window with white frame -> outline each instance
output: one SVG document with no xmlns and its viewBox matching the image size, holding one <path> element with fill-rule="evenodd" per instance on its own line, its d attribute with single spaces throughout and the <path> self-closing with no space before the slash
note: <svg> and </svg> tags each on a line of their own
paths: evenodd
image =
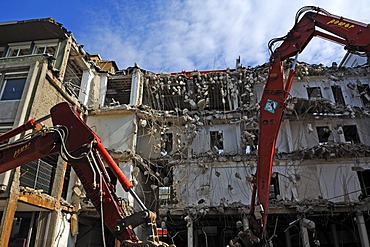
<svg viewBox="0 0 370 247">
<path fill-rule="evenodd" d="M 1 76 L 3 81 L 1 89 L 0 100 L 3 101 L 16 100 L 20 100 L 22 95 L 25 84 L 27 77 L 27 72 L 19 72 L 15 73 L 5 73 L 5 74 Z"/>
<path fill-rule="evenodd" d="M 34 46 L 32 54 L 44 54 L 55 55 L 56 53 L 58 43 L 57 40 L 49 40 L 45 41 L 36 41 L 34 42 Z"/>
<path fill-rule="evenodd" d="M 32 42 L 24 42 L 20 43 L 16 43 L 8 44 L 8 49 L 6 57 L 16 57 L 21 56 L 30 55 L 31 43 Z"/>
</svg>

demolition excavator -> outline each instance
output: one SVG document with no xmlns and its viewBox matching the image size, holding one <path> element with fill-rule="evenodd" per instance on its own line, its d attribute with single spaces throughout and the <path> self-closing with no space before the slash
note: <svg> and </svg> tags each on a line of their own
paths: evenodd
<svg viewBox="0 0 370 247">
<path fill-rule="evenodd" d="M 148 210 L 133 189 L 133 184 L 123 173 L 102 144 L 101 139 L 81 119 L 78 113 L 70 104 L 63 102 L 51 107 L 50 114 L 39 119 L 32 119 L 18 127 L 0 135 L 0 173 L 10 170 L 34 160 L 40 159 L 58 152 L 64 160 L 70 164 L 79 178 L 89 198 L 107 227 L 120 242 L 124 246 L 166 247 L 173 246 L 160 241 L 157 233 L 155 213 Z M 141 209 L 134 213 L 115 193 L 115 187 L 112 182 L 106 167 L 108 167 L 120 183 L 125 191 L 132 195 Z M 134 227 L 145 224 L 149 225 L 151 233 L 147 239 L 140 241 L 134 231 Z M 51 118 L 53 123 L 53 127 L 44 127 L 41 122 Z M 11 142 L 7 141 L 20 134 L 21 137 Z"/>
<path fill-rule="evenodd" d="M 267 239 L 266 229 L 268 214 L 271 176 L 276 142 L 283 115 L 286 102 L 289 97 L 289 93 L 295 73 L 295 68 L 298 54 L 302 52 L 313 37 L 317 36 L 344 45 L 344 49 L 352 53 L 361 53 L 365 55 L 370 55 L 370 29 L 369 25 L 342 17 L 331 14 L 322 8 L 311 6 L 307 6 L 300 9 L 297 13 L 295 19 L 295 24 L 288 34 L 282 37 L 273 39 L 268 44 L 271 53 L 268 77 L 260 103 L 260 113 L 257 169 L 253 183 L 251 207 L 243 229 L 244 241 L 246 245 L 263 246 L 263 245 L 270 246 Z M 283 62 L 294 57 L 292 66 L 285 81 L 283 67 Z"/>
</svg>

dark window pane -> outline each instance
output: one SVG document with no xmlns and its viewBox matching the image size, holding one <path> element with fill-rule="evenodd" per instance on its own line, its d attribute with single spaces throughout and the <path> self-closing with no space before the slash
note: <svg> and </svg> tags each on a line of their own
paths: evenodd
<svg viewBox="0 0 370 247">
<path fill-rule="evenodd" d="M 6 80 L 5 85 L 1 98 L 1 100 L 16 100 L 21 98 L 25 83 L 26 79 L 27 78 L 23 78 L 21 79 L 10 79 Z"/>
<path fill-rule="evenodd" d="M 316 127 L 317 132 L 319 140 L 319 143 L 326 143 L 330 140 L 329 139 L 331 132 L 329 128 L 325 126 L 326 127 Z"/>
<path fill-rule="evenodd" d="M 344 137 L 345 137 L 346 142 L 356 143 L 360 143 L 360 139 L 358 133 L 356 125 L 346 125 L 348 126 L 343 126 Z"/>
<path fill-rule="evenodd" d="M 332 89 L 333 95 L 335 100 L 338 105 L 343 105 L 344 107 L 345 103 L 342 91 L 340 86 L 333 86 L 331 87 Z"/>
<path fill-rule="evenodd" d="M 321 89 L 320 87 L 309 87 L 311 88 L 307 88 L 308 96 L 309 99 L 313 99 L 322 98 Z"/>
</svg>

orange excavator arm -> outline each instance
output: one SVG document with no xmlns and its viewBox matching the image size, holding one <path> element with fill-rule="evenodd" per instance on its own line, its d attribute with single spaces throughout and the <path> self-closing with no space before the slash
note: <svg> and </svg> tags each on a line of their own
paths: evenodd
<svg viewBox="0 0 370 247">
<path fill-rule="evenodd" d="M 0 156 L 0 173 L 10 170 L 34 160 L 42 158 L 55 153 L 59 153 L 73 168 L 80 180 L 85 190 L 88 197 L 102 218 L 105 224 L 118 240 L 125 246 L 158 246 L 167 247 L 167 244 L 159 241 L 156 229 L 155 220 L 155 214 L 147 209 L 133 190 L 133 185 L 130 180 L 126 177 L 104 147 L 98 135 L 91 130 L 81 119 L 77 113 L 68 103 L 64 102 L 56 105 L 51 108 L 50 115 L 37 120 L 32 119 L 23 125 L 0 135 Z M 138 204 L 142 211 L 129 215 L 130 210 L 127 210 L 115 193 L 115 189 L 106 170 L 106 165 L 108 166 L 117 179 L 121 184 L 124 190 L 131 194 Z M 144 223 L 152 226 L 152 234 L 150 239 L 140 241 L 133 230 L 135 227 Z M 33 130 L 31 133 L 10 143 L 4 143 L 11 138 L 26 131 Z M 40 128 L 40 122 L 41 122 L 51 117 L 54 127 Z"/>
<path fill-rule="evenodd" d="M 295 64 L 298 54 L 301 53 L 314 36 L 318 36 L 343 45 L 345 49 L 351 52 L 359 52 L 370 53 L 370 29 L 369 25 L 334 15 L 318 7 L 307 6 L 300 9 L 296 16 L 295 25 L 286 36 L 280 38 L 272 39 L 269 43 L 269 47 L 271 52 L 269 73 L 260 104 L 260 116 L 259 129 L 260 127 L 258 150 L 258 158 L 256 176 L 253 184 L 253 188 L 250 215 L 253 220 L 254 224 L 250 224 L 252 232 L 256 240 L 251 242 L 259 243 L 264 238 L 267 221 L 272 170 L 276 142 L 281 123 L 286 101 L 292 84 L 295 72 Z M 282 63 L 287 59 L 294 56 L 296 57 L 290 70 L 286 81 L 283 75 L 283 68 Z M 255 212 L 256 207 L 263 210 L 262 216 L 256 217 Z M 280 41 L 280 45 L 274 50 L 271 48 Z M 320 27 L 323 31 L 318 30 Z"/>
</svg>

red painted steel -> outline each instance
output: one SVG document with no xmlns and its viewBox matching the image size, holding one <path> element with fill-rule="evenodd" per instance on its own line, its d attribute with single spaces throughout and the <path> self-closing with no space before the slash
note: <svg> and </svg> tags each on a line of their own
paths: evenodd
<svg viewBox="0 0 370 247">
<path fill-rule="evenodd" d="M 286 101 L 289 95 L 290 88 L 293 80 L 295 71 L 292 69 L 286 82 L 284 81 L 282 64 L 285 60 L 301 52 L 315 35 L 344 45 L 347 50 L 351 51 L 370 52 L 370 27 L 366 24 L 341 17 L 333 15 L 322 9 L 317 7 L 304 7 L 297 13 L 297 17 L 295 25 L 286 36 L 270 41 L 269 45 L 270 49 L 277 42 L 282 41 L 281 45 L 271 53 L 269 73 L 260 104 L 260 127 L 258 157 L 256 176 L 251 202 L 252 202 L 250 213 L 252 217 L 255 207 L 254 202 L 262 205 L 264 209 L 264 213 L 259 221 L 259 229 L 253 229 L 261 240 L 265 233 L 267 221 L 272 167 L 275 151 L 275 146 L 282 119 Z M 316 26 L 326 31 L 316 30 Z M 302 18 L 298 19 L 303 14 Z"/>
</svg>

